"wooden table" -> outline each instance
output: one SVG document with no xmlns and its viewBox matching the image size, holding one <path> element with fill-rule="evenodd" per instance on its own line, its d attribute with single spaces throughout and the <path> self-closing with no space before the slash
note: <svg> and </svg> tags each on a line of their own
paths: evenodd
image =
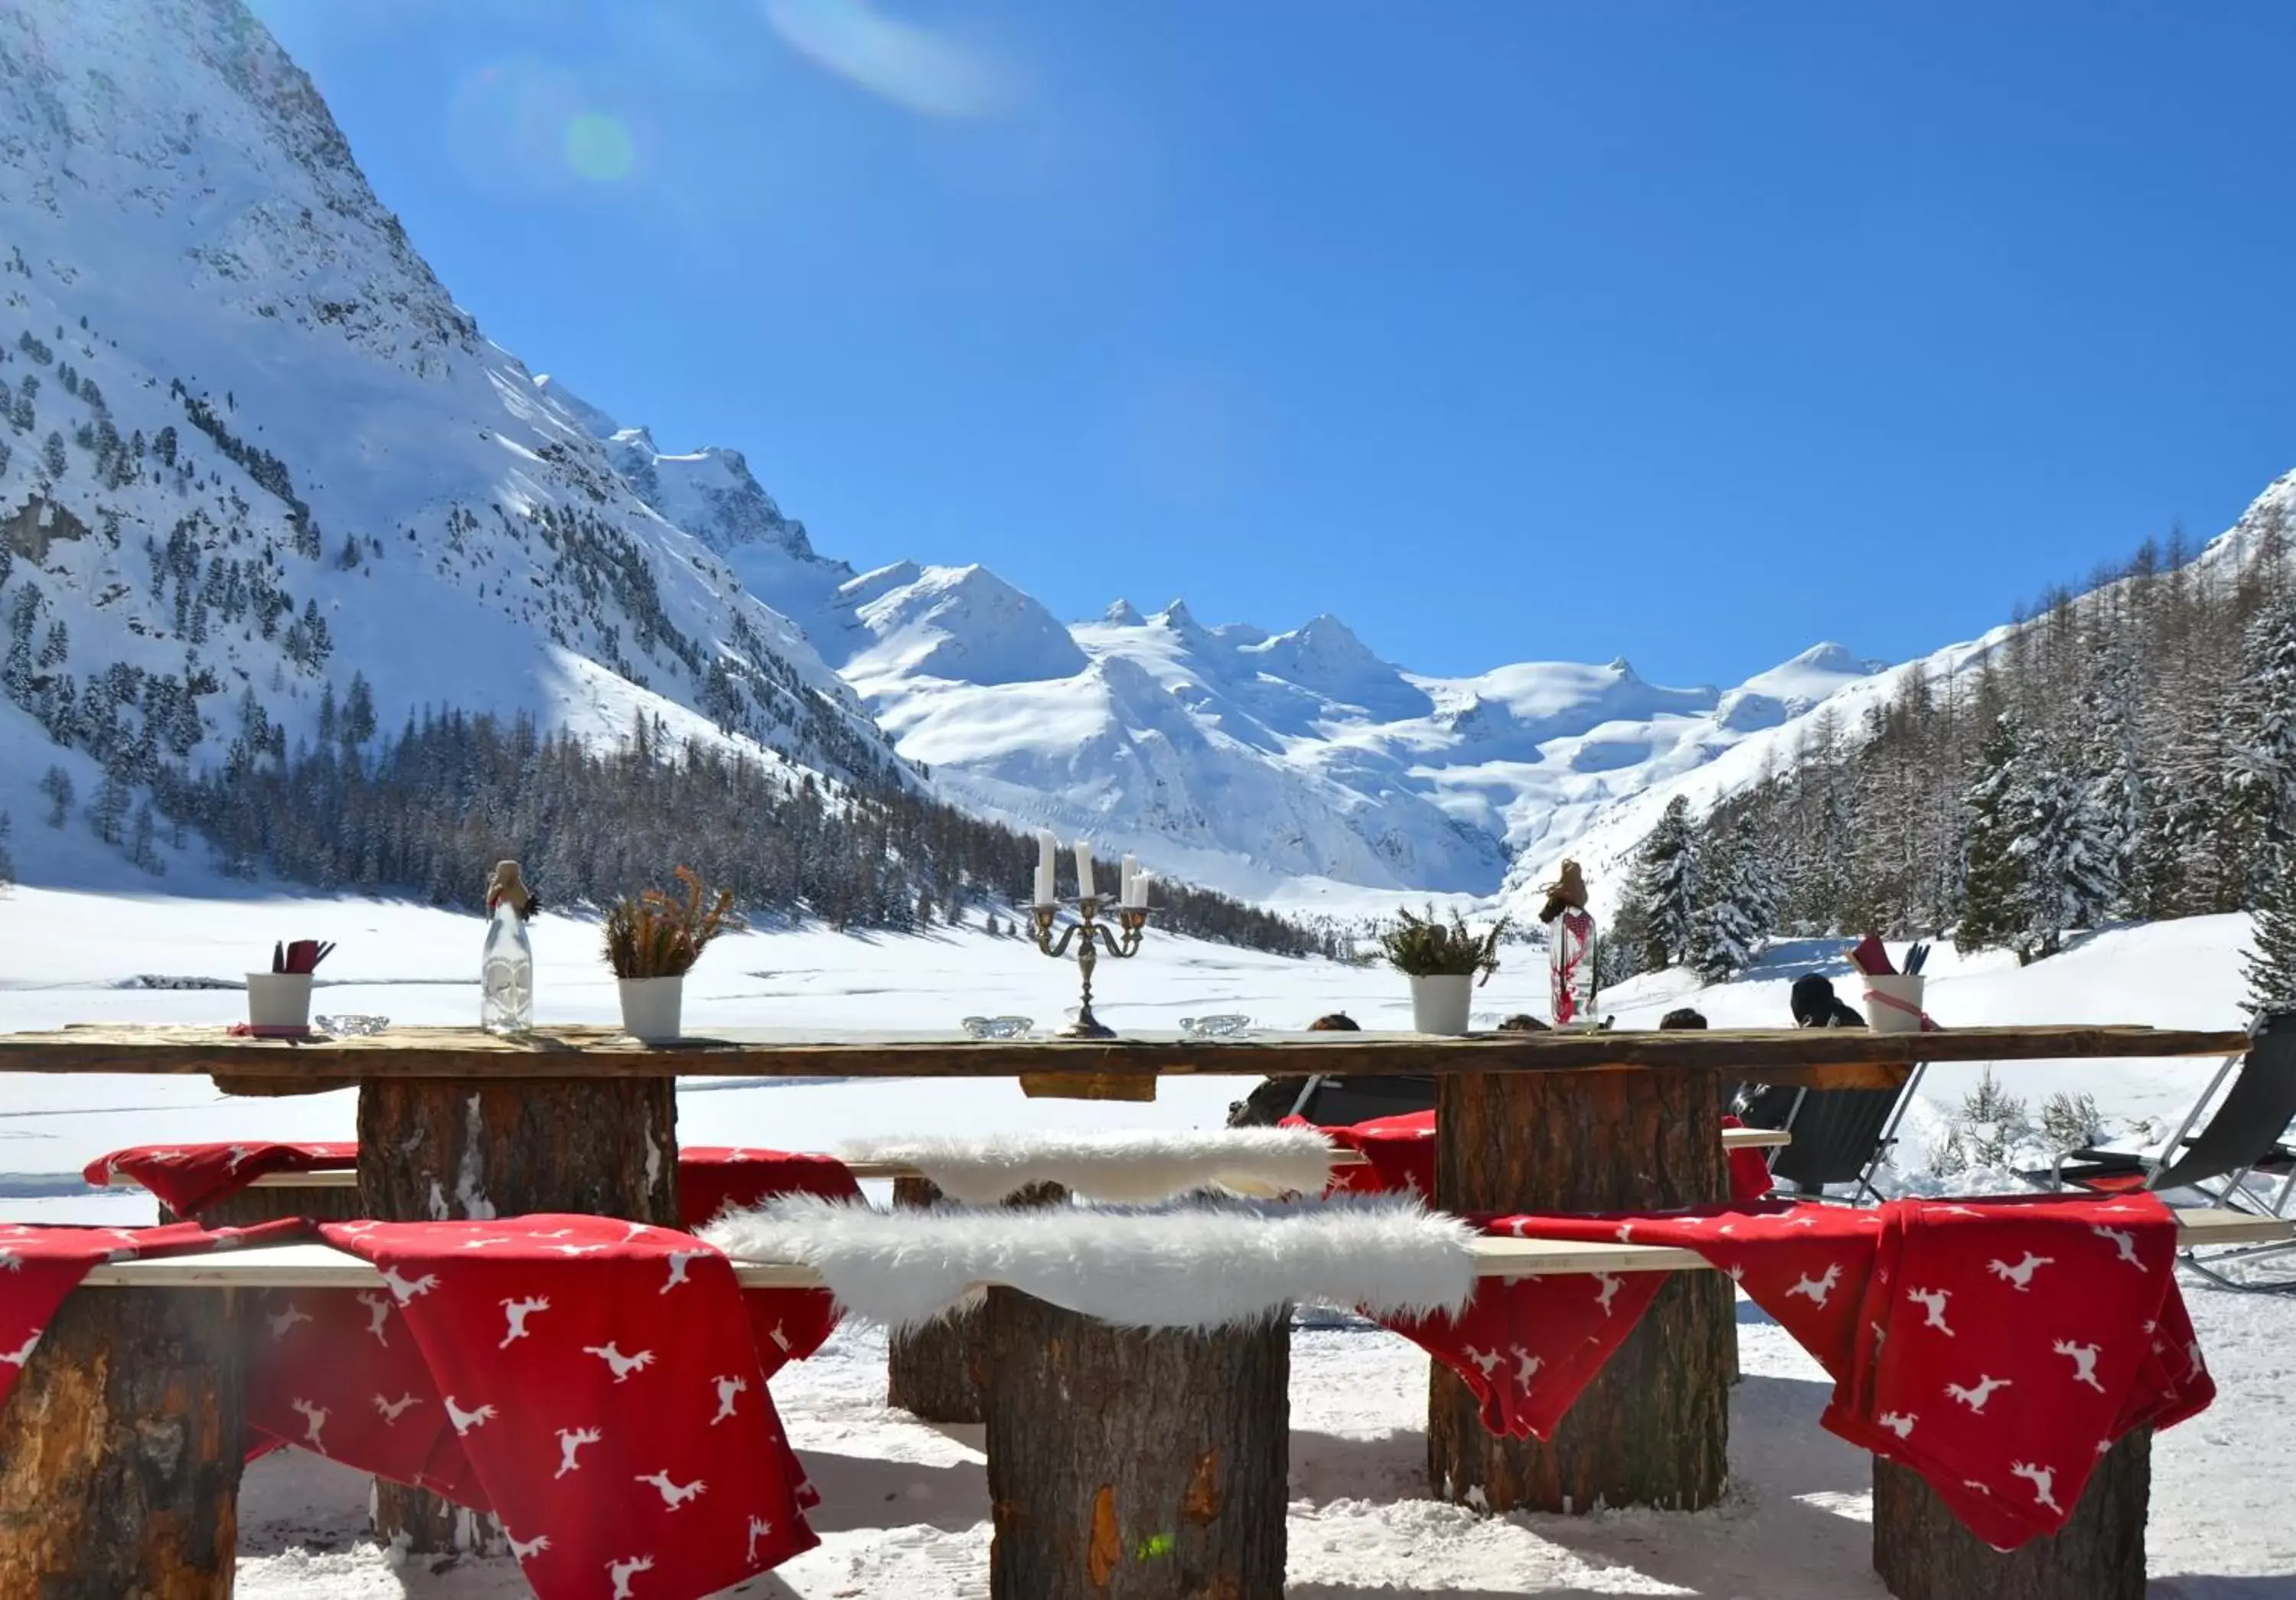
<svg viewBox="0 0 2296 1600">
<path fill-rule="evenodd" d="M 1052 1084 L 1177 1075 L 1431 1075 L 1439 1080 L 1436 1204 L 1459 1211 L 1652 1210 L 1719 1201 L 1727 1192 L 1718 1124 L 1726 1088 L 1747 1079 L 1827 1088 L 1899 1087 L 1915 1063 L 2223 1056 L 2246 1048 L 2244 1032 L 2087 1026 L 1975 1028 L 1902 1035 L 1847 1030 L 1553 1032 L 1448 1038 L 1374 1033 L 1253 1033 L 1210 1040 L 1151 1032 L 1103 1041 L 973 1039 L 952 1035 L 746 1030 L 649 1048 L 605 1028 L 548 1028 L 511 1038 L 470 1029 L 398 1028 L 373 1036 L 292 1042 L 234 1038 L 221 1029 L 102 1026 L 0 1035 L 0 1071 L 209 1076 L 225 1093 L 277 1096 L 358 1087 L 359 1193 L 366 1216 L 417 1220 L 561 1210 L 676 1226 L 676 1079 L 1033 1078 Z M 1587 1509 L 1596 1501 L 1696 1507 L 1719 1496 L 1726 1459 L 1726 1368 L 1732 1312 L 1728 1287 L 1711 1275 L 1681 1275 L 1547 1446 L 1489 1438 L 1464 1387 L 1439 1367 L 1431 1398 L 1430 1477 L 1449 1497 L 1505 1508 Z"/>
</svg>

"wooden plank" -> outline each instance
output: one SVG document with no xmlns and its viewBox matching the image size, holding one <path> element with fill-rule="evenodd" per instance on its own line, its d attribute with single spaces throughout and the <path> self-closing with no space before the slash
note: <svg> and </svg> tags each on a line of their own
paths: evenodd
<svg viewBox="0 0 2296 1600">
<path fill-rule="evenodd" d="M 91 1287 L 373 1288 L 381 1280 L 374 1269 L 358 1258 L 324 1243 L 308 1243 L 252 1247 L 200 1255 L 98 1264 L 82 1282 Z M 1600 1241 L 1538 1240 L 1486 1235 L 1473 1242 L 1477 1276 L 1508 1278 L 1573 1273 L 1702 1270 L 1708 1264 L 1691 1249 Z M 2282 1221 L 2223 1210 L 2178 1210 L 2180 1249 L 2296 1240 L 2296 1220 Z M 737 1279 L 747 1288 L 816 1288 L 825 1286 L 813 1268 L 795 1263 L 740 1263 L 735 1268 Z"/>
<path fill-rule="evenodd" d="M 356 1188 L 359 1180 L 354 1168 L 266 1173 L 251 1179 L 247 1187 L 260 1189 L 330 1189 Z M 1791 1131 L 1758 1128 L 1726 1128 L 1721 1135 L 1724 1150 L 1784 1148 L 1793 1142 Z M 896 1180 L 922 1177 L 915 1168 L 890 1161 L 857 1161 L 846 1163 L 850 1173 L 857 1180 Z M 1368 1165 L 1367 1158 L 1354 1150 L 1340 1150 L 1333 1153 L 1332 1164 L 1336 1169 Z M 143 1186 L 125 1173 L 115 1173 L 108 1179 L 107 1187 L 139 1190 Z"/>
<path fill-rule="evenodd" d="M 1805 1083 L 1824 1087 L 1891 1087 L 1914 1063 L 2218 1056 L 2245 1051 L 2246 1032 L 2095 1026 L 1986 1027 L 1924 1033 L 1876 1033 L 1853 1030 L 1554 1032 L 1440 1038 L 1412 1034 L 1262 1033 L 1207 1041 L 1150 1032 L 1110 1041 L 974 1039 L 944 1035 L 744 1030 L 649 1048 L 607 1027 L 552 1028 L 510 1038 L 472 1029 L 398 1028 L 375 1036 L 296 1041 L 234 1038 L 223 1029 L 82 1025 L 48 1032 L 0 1033 L 0 1071 L 214 1076 L 237 1088 L 273 1084 L 290 1093 L 394 1079 L 507 1079 L 647 1077 L 996 1078 L 1042 1073 L 1273 1076 L 1324 1073 L 1378 1076 L 1528 1071 L 1702 1069 L 1751 1081 Z"/>
</svg>

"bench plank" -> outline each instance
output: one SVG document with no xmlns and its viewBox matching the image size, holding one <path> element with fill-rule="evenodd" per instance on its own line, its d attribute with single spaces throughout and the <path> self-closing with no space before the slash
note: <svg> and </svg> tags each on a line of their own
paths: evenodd
<svg viewBox="0 0 2296 1600">
<path fill-rule="evenodd" d="M 317 1242 L 250 1247 L 209 1254 L 98 1264 L 82 1281 L 88 1287 L 373 1288 L 381 1280 L 373 1268 L 357 1257 Z M 1505 1278 L 1573 1273 L 1705 1270 L 1706 1259 L 1690 1249 L 1602 1241 L 1543 1240 L 1485 1235 L 1473 1242 L 1478 1276 Z M 2296 1241 L 2296 1220 L 2282 1221 L 2226 1210 L 2199 1209 L 2177 1211 L 2179 1248 Z M 745 1289 L 800 1289 L 826 1287 L 814 1268 L 798 1263 L 738 1263 L 735 1276 Z"/>
</svg>

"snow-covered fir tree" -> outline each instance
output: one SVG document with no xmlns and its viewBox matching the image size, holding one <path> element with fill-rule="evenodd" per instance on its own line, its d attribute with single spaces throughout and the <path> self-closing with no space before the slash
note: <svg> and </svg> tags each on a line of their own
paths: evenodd
<svg viewBox="0 0 2296 1600">
<path fill-rule="evenodd" d="M 2093 677 L 2081 699 L 2080 735 L 2083 761 L 2094 776 L 2090 787 L 2103 827 L 2118 886 L 2112 914 L 2134 919 L 2147 915 L 2144 855 L 2150 825 L 2151 801 L 2139 726 L 2142 696 L 2137 661 L 2130 641 L 2115 636 L 2095 654 Z"/>
<path fill-rule="evenodd" d="M 1690 964 L 1709 982 L 1724 982 L 1751 964 L 1767 936 L 1775 902 L 1769 889 L 1760 882 L 1756 833 L 1750 819 L 1735 822 L 1711 818 L 1697 841 L 1700 862 L 1698 902 L 1693 913 Z"/>
<path fill-rule="evenodd" d="M 1636 855 L 1627 894 L 1613 925 L 1610 944 L 1639 962 L 1632 970 L 1658 970 L 1686 960 L 1693 942 L 1697 878 L 1696 841 L 1686 797 L 1676 796 Z"/>
<path fill-rule="evenodd" d="M 2271 872 L 2266 873 L 2254 918 L 2253 932 L 2244 967 L 2250 1005 L 2257 1011 L 2296 1009 L 2296 843 L 2283 842 L 2270 851 Z"/>
<path fill-rule="evenodd" d="M 2089 783 L 2070 763 L 2039 746 L 2029 746 L 2011 769 L 2016 779 L 2005 799 L 2009 818 L 2016 835 L 2010 851 L 2020 867 L 2013 900 L 2016 927 L 2014 944 L 2021 962 L 2056 954 L 2068 931 L 2095 926 L 2108 912 L 2118 892 L 2110 833 Z"/>
<path fill-rule="evenodd" d="M 2244 857 L 2261 869 L 2278 860 L 2277 846 L 2296 832 L 2296 604 L 2285 600 L 2263 608 L 2246 630 L 2243 644 L 2243 676 L 2232 690 L 2226 707 L 2229 768 L 2226 778 L 2232 820 Z"/>
<path fill-rule="evenodd" d="M 2018 820 L 2013 796 L 2026 775 L 2025 743 L 2013 718 L 2005 713 L 1997 718 L 1978 752 L 1976 774 L 1966 796 L 1968 819 L 1965 836 L 1966 869 L 1963 913 L 1955 935 L 1956 948 L 1964 953 L 2010 944 L 2020 931 L 2023 864 L 2016 850 Z"/>
</svg>

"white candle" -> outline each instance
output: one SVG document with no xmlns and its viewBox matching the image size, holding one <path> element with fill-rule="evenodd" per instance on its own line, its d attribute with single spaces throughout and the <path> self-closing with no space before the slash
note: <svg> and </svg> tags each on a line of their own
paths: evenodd
<svg viewBox="0 0 2296 1600">
<path fill-rule="evenodd" d="M 1121 857 L 1119 888 L 1119 905 L 1127 908 L 1136 907 L 1138 903 L 1136 897 L 1139 868 L 1136 855 L 1127 854 Z"/>
<path fill-rule="evenodd" d="M 1038 834 L 1040 849 L 1039 858 L 1035 875 L 1034 905 L 1049 906 L 1056 903 L 1056 866 L 1057 843 L 1055 835 L 1049 830 L 1041 830 Z"/>
<path fill-rule="evenodd" d="M 1148 907 L 1150 886 L 1152 881 L 1152 874 L 1144 870 L 1138 872 L 1136 876 L 1134 889 L 1135 898 L 1131 902 L 1133 908 L 1144 910 Z"/>
<path fill-rule="evenodd" d="M 1080 838 L 1074 849 L 1080 899 L 1096 899 L 1090 841 Z"/>
</svg>

